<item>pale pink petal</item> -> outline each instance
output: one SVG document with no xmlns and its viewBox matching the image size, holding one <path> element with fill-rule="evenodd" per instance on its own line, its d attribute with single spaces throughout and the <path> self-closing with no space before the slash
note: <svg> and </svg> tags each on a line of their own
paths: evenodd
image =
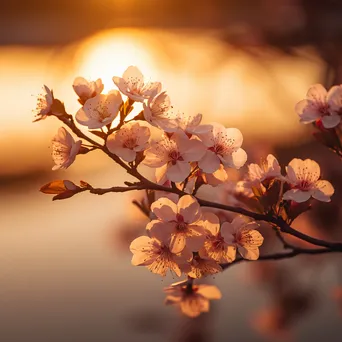
<svg viewBox="0 0 342 342">
<path fill-rule="evenodd" d="M 225 156 L 220 158 L 224 165 L 227 166 L 238 169 L 242 167 L 246 163 L 247 159 L 247 153 L 241 148 L 240 148 L 236 151 L 231 153 L 233 154 L 229 155 L 225 155 Z"/>
<path fill-rule="evenodd" d="M 157 220 L 153 220 L 147 224 L 146 229 L 148 234 L 151 238 L 155 238 L 160 241 L 168 244 L 171 237 L 171 234 L 175 232 L 176 230 L 176 223 L 172 222 L 164 222 Z"/>
<path fill-rule="evenodd" d="M 331 114 L 333 115 L 328 115 L 323 117 L 322 120 L 323 126 L 328 129 L 333 128 L 339 125 L 341 121 L 341 119 L 340 115 L 336 114 Z"/>
<path fill-rule="evenodd" d="M 176 221 L 177 210 L 177 206 L 174 202 L 167 198 L 163 197 L 151 204 L 151 211 L 161 220 L 165 222 Z"/>
<path fill-rule="evenodd" d="M 327 101 L 329 105 L 331 110 L 336 112 L 340 112 L 342 108 L 342 86 L 340 85 L 336 86 L 333 86 L 329 91 L 327 95 Z M 327 128 L 329 127 L 324 126 Z"/>
<path fill-rule="evenodd" d="M 203 225 L 206 231 L 207 231 L 214 236 L 216 236 L 218 233 L 220 229 L 220 221 L 218 217 L 213 213 L 209 212 L 204 212 L 203 215 L 202 219 Z"/>
<path fill-rule="evenodd" d="M 189 163 L 187 162 L 182 161 L 178 161 L 173 165 L 169 166 L 167 172 L 167 176 L 170 181 L 176 182 L 180 182 L 184 181 L 191 171 L 191 167 Z"/>
<path fill-rule="evenodd" d="M 297 189 L 291 189 L 284 193 L 283 198 L 285 200 L 290 200 L 300 203 L 307 201 L 311 196 L 312 192 L 310 191 L 304 191 Z"/>
<path fill-rule="evenodd" d="M 320 84 L 315 84 L 310 87 L 306 95 L 308 99 L 321 102 L 324 103 L 326 100 L 327 94 L 327 90 Z"/>
<path fill-rule="evenodd" d="M 224 239 L 225 242 L 230 245 L 235 245 L 235 238 L 233 234 L 237 233 L 236 232 L 236 228 L 234 224 L 233 223 L 225 222 L 224 222 L 221 227 L 221 234 Z"/>
<path fill-rule="evenodd" d="M 179 146 L 181 154 L 184 160 L 190 162 L 194 162 L 199 160 L 205 155 L 206 151 L 206 149 L 202 142 L 198 140 L 192 139 L 191 140 L 183 141 Z"/>
<path fill-rule="evenodd" d="M 204 172 L 208 173 L 212 173 L 219 169 L 220 165 L 220 160 L 214 152 L 207 150 L 203 158 L 198 161 L 198 165 Z"/>
<path fill-rule="evenodd" d="M 215 299 L 221 299 L 222 295 L 220 291 L 216 286 L 212 285 L 199 285 L 198 288 L 197 293 L 201 294 L 204 297 L 208 299 L 214 300 Z"/>
<path fill-rule="evenodd" d="M 185 195 L 180 198 L 177 205 L 178 209 L 178 213 L 183 216 L 185 222 L 188 223 L 192 223 L 198 221 L 201 216 L 201 213 L 200 206 L 197 201 L 194 197 L 189 195 Z"/>
<path fill-rule="evenodd" d="M 317 190 L 314 190 L 312 197 L 318 200 L 325 202 L 330 202 L 330 198 L 334 193 L 334 189 L 330 182 L 323 180 L 318 180 L 315 185 Z"/>
<path fill-rule="evenodd" d="M 257 260 L 259 257 L 259 249 L 257 248 L 248 248 L 248 249 L 244 247 L 240 246 L 238 247 L 238 251 L 243 258 L 249 260 Z"/>
<path fill-rule="evenodd" d="M 170 246 L 170 250 L 171 252 L 176 254 L 179 253 L 184 250 L 184 249 L 186 245 L 186 238 L 185 234 L 181 233 L 176 233 L 171 236 Z"/>
</svg>

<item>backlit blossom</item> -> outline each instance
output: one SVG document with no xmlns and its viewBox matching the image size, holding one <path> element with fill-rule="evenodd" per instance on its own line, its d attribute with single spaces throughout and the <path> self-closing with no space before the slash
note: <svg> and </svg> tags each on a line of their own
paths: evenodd
<svg viewBox="0 0 342 342">
<path fill-rule="evenodd" d="M 161 276 L 165 276 L 169 270 L 174 272 L 177 276 L 181 276 L 182 271 L 185 272 L 189 271 L 189 266 L 188 262 L 190 262 L 192 258 L 192 253 L 185 249 L 180 253 L 176 254 L 171 252 L 167 242 L 165 241 L 160 241 L 156 239 L 145 236 L 141 236 L 132 241 L 130 246 L 130 250 L 133 254 L 132 261 L 132 265 L 139 266 L 145 266 L 153 273 L 160 274 Z"/>
<path fill-rule="evenodd" d="M 221 293 L 217 287 L 212 285 L 192 285 L 191 287 L 186 285 L 174 285 L 176 286 L 171 286 L 164 289 L 167 295 L 165 301 L 165 305 L 174 305 L 179 306 L 182 313 L 188 316 L 193 318 L 199 316 L 203 312 L 208 312 L 210 307 L 209 300 L 214 300 L 219 299 L 222 297 Z"/>
<path fill-rule="evenodd" d="M 249 222 L 244 219 L 240 216 L 237 216 L 231 223 L 227 222 L 224 222 L 221 227 L 221 234 L 226 242 L 236 248 L 240 254 L 244 259 L 253 260 L 257 260 L 259 257 L 259 248 L 262 244 L 264 239 L 260 233 L 255 229 L 260 226 L 254 221 Z"/>
<path fill-rule="evenodd" d="M 248 165 L 248 177 L 251 182 L 263 182 L 264 180 L 278 178 L 282 177 L 281 174 L 281 168 L 276 158 L 271 154 L 269 154 L 266 159 L 266 161 L 261 162 L 261 165 L 255 164 L 253 163 Z"/>
<path fill-rule="evenodd" d="M 150 222 L 146 228 L 150 236 L 154 237 L 160 240 L 165 241 L 169 240 L 170 251 L 174 253 L 178 253 L 182 251 L 186 248 L 190 252 L 198 251 L 203 245 L 205 238 L 205 231 L 201 217 L 202 216 L 200 206 L 195 198 L 189 195 L 185 195 L 180 198 L 177 204 L 167 198 L 161 198 L 153 203 L 151 206 L 151 211 L 156 215 L 157 219 Z"/>
<path fill-rule="evenodd" d="M 190 265 L 191 267 L 191 271 L 187 275 L 193 278 L 200 278 L 215 274 L 221 272 L 222 270 L 221 266 L 214 260 L 210 259 L 204 259 L 197 255 L 193 257 L 193 258 Z"/>
<path fill-rule="evenodd" d="M 309 88 L 308 92 L 305 99 L 296 104 L 295 110 L 300 117 L 300 121 L 306 124 L 313 122 L 317 120 L 321 120 L 324 127 L 328 129 L 335 127 L 339 124 L 341 120 L 341 115 L 340 117 L 342 106 L 342 86 L 334 86 L 328 91 L 320 84 L 315 84 Z"/>
<path fill-rule="evenodd" d="M 218 170 L 221 163 L 226 166 L 238 169 L 244 165 L 247 159 L 247 154 L 241 147 L 243 141 L 243 137 L 239 129 L 233 128 L 226 128 L 222 125 L 214 122 L 211 126 L 211 130 L 204 133 L 196 133 L 207 148 L 206 154 L 204 156 L 198 163 L 200 168 L 205 172 L 210 173 Z"/>
<path fill-rule="evenodd" d="M 334 189 L 330 182 L 324 180 L 320 180 L 320 166 L 314 161 L 310 159 L 303 160 L 295 158 L 289 164 L 286 169 L 287 173 L 286 180 L 290 184 L 292 189 L 284 193 L 283 200 L 292 200 L 299 203 L 307 201 L 311 197 L 324 202 L 330 202 L 330 197 L 334 194 Z"/>
<path fill-rule="evenodd" d="M 143 151 L 148 147 L 150 135 L 150 129 L 147 127 L 140 124 L 140 123 L 136 121 L 124 124 L 118 131 L 116 131 L 108 137 L 106 144 L 110 152 L 114 153 L 127 162 L 131 162 L 135 160 L 137 152 Z"/>
<path fill-rule="evenodd" d="M 162 92 L 154 97 L 149 97 L 147 104 L 143 103 L 144 113 L 144 119 L 152 125 L 160 128 L 167 132 L 174 132 L 177 128 L 176 116 L 171 106 L 170 99 L 166 92 Z"/>
<path fill-rule="evenodd" d="M 81 140 L 75 141 L 72 136 L 69 132 L 67 132 L 65 128 L 61 127 L 58 131 L 58 134 L 53 138 L 52 143 L 52 156 L 55 166 L 51 169 L 55 170 L 68 168 L 74 161 L 79 151 L 81 144 Z"/>
<path fill-rule="evenodd" d="M 121 95 L 118 91 L 114 90 L 105 95 L 106 94 L 99 94 L 87 100 L 81 109 L 77 112 L 76 117 L 77 122 L 82 125 L 86 126 L 90 129 L 95 129 L 100 128 L 109 124 L 117 117 L 122 101 Z"/>
<path fill-rule="evenodd" d="M 206 259 L 211 259 L 215 260 L 219 263 L 229 263 L 235 260 L 236 255 L 236 251 L 235 247 L 229 244 L 221 233 L 220 230 L 220 225 L 219 218 L 215 214 L 211 213 L 206 213 L 204 219 L 206 231 L 206 240 L 202 249 L 200 249 L 199 254 L 200 257 Z"/>
<path fill-rule="evenodd" d="M 190 139 L 182 132 L 176 132 L 170 137 L 164 136 L 163 140 L 153 143 L 149 149 L 144 152 L 146 156 L 143 162 L 146 166 L 157 168 L 162 167 L 168 179 L 174 182 L 181 182 L 188 176 L 191 170 L 190 162 L 197 161 L 202 158 L 205 153 L 205 148 L 201 142 L 194 139 Z"/>
<path fill-rule="evenodd" d="M 44 93 L 38 95 L 37 102 L 35 113 L 36 118 L 35 121 L 38 121 L 46 118 L 51 111 L 51 108 L 54 100 L 53 93 L 45 84 L 44 86 Z"/>
<path fill-rule="evenodd" d="M 160 82 L 149 82 L 145 83 L 143 74 L 141 72 L 136 66 L 131 66 L 126 69 L 122 77 L 113 76 L 113 81 L 122 93 L 127 96 L 134 101 L 142 102 L 152 96 L 154 96 L 158 93 L 160 93 L 162 87 Z"/>
<path fill-rule="evenodd" d="M 78 96 L 81 104 L 83 104 L 89 99 L 93 97 L 94 97 L 102 92 L 104 88 L 104 86 L 101 79 L 100 78 L 95 81 L 89 81 L 82 77 L 76 77 L 73 83 L 73 88 L 75 92 Z"/>
</svg>

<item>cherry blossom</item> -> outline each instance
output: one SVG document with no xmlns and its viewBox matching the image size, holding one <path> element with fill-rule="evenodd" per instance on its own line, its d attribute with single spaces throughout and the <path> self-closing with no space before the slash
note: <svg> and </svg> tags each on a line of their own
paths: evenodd
<svg viewBox="0 0 342 342">
<path fill-rule="evenodd" d="M 166 92 L 162 92 L 154 97 L 149 97 L 147 104 L 143 103 L 144 113 L 144 119 L 152 125 L 160 128 L 167 132 L 173 132 L 177 129 L 177 125 L 176 116 L 171 106 L 170 99 Z"/>
<path fill-rule="evenodd" d="M 307 201 L 311 197 L 324 202 L 330 202 L 330 198 L 334 193 L 334 189 L 330 182 L 324 180 L 320 180 L 320 167 L 317 162 L 310 159 L 303 160 L 295 158 L 289 163 L 286 169 L 287 173 L 286 180 L 291 186 L 292 189 L 284 193 L 283 200 L 291 200 L 299 203 Z"/>
<path fill-rule="evenodd" d="M 191 286 L 179 284 L 181 285 L 176 285 L 165 288 L 164 290 L 167 294 L 165 302 L 166 305 L 174 305 L 179 306 L 182 313 L 188 316 L 193 318 L 199 316 L 203 312 L 208 312 L 210 307 L 209 300 L 214 300 L 219 299 L 222 297 L 221 293 L 217 287 L 212 285 L 193 285 Z"/>
<path fill-rule="evenodd" d="M 238 169 L 244 165 L 247 159 L 247 154 L 241 147 L 243 141 L 243 137 L 239 129 L 233 128 L 226 128 L 222 125 L 218 123 L 213 123 L 210 130 L 203 133 L 196 133 L 207 148 L 206 155 L 198 162 L 199 166 L 204 172 L 211 173 L 219 169 L 221 163 L 225 166 L 236 168 Z"/>
<path fill-rule="evenodd" d="M 235 247 L 230 245 L 225 239 L 223 235 L 221 235 L 219 218 L 215 214 L 211 213 L 206 213 L 204 218 L 206 233 L 206 240 L 201 250 L 200 248 L 199 255 L 200 257 L 206 259 L 212 259 L 220 263 L 229 263 L 235 260 L 236 251 Z"/>
<path fill-rule="evenodd" d="M 306 124 L 313 122 L 317 120 L 321 120 L 324 127 L 328 129 L 336 127 L 340 123 L 341 119 L 340 114 L 342 106 L 342 86 L 335 86 L 331 88 L 328 92 L 321 84 L 315 84 L 309 88 L 306 98 L 298 103 L 295 108 L 296 113 L 300 116 L 300 121 Z"/>
<path fill-rule="evenodd" d="M 236 248 L 240 254 L 244 259 L 253 260 L 257 260 L 259 257 L 259 246 L 261 246 L 263 242 L 263 238 L 261 234 L 256 230 L 259 226 L 256 222 L 252 221 L 248 222 L 241 216 L 237 216 L 231 223 L 227 222 L 224 222 L 221 227 L 221 234 L 226 242 Z"/>
<path fill-rule="evenodd" d="M 117 117 L 122 101 L 121 95 L 118 91 L 114 90 L 105 95 L 106 94 L 99 94 L 87 100 L 82 108 L 78 111 L 76 115 L 76 119 L 79 124 L 87 126 L 90 129 L 95 129 L 100 128 L 109 124 Z"/>
<path fill-rule="evenodd" d="M 67 132 L 65 128 L 61 127 L 58 131 L 58 134 L 53 138 L 52 143 L 52 157 L 55 165 L 51 170 L 65 169 L 69 167 L 74 161 L 78 153 L 81 146 L 81 140 L 75 141 L 71 135 L 71 134 Z"/>
<path fill-rule="evenodd" d="M 162 87 L 160 82 L 149 82 L 145 83 L 143 74 L 141 72 L 136 66 L 131 66 L 126 69 L 122 77 L 113 76 L 113 81 L 122 93 L 127 96 L 134 101 L 142 102 L 150 97 L 155 95 L 160 92 Z"/>
<path fill-rule="evenodd" d="M 114 153 L 127 162 L 131 162 L 135 160 L 137 152 L 142 152 L 149 146 L 150 130 L 148 127 L 142 125 L 137 121 L 124 124 L 120 129 L 109 136 L 107 140 L 106 144 L 110 152 Z"/>
<path fill-rule="evenodd" d="M 271 154 L 269 154 L 266 159 L 266 161 L 263 161 L 260 165 L 252 163 L 248 165 L 248 177 L 251 182 L 262 182 L 265 180 L 277 178 L 282 178 L 281 172 L 281 168 L 276 158 Z"/>
<path fill-rule="evenodd" d="M 100 78 L 95 81 L 89 81 L 82 77 L 76 77 L 73 83 L 73 88 L 75 92 L 78 96 L 81 104 L 83 104 L 89 99 L 93 97 L 94 97 L 102 92 L 104 88 L 104 86 L 101 79 Z"/>
<path fill-rule="evenodd" d="M 187 275 L 193 278 L 200 278 L 215 274 L 223 271 L 220 265 L 214 260 L 201 258 L 199 255 L 195 255 L 192 260 L 190 264 L 191 268 L 191 271 Z"/>
<path fill-rule="evenodd" d="M 145 266 L 153 273 L 165 276 L 169 270 L 174 272 L 178 276 L 180 277 L 182 272 L 188 272 L 190 268 L 189 263 L 192 258 L 192 253 L 185 249 L 180 253 L 176 254 L 171 252 L 167 241 L 162 241 L 145 236 L 141 236 L 132 241 L 130 246 L 130 250 L 133 254 L 132 261 L 132 265 L 139 266 Z"/>
<path fill-rule="evenodd" d="M 36 110 L 35 111 L 36 117 L 35 121 L 38 121 L 46 118 L 51 111 L 51 108 L 53 104 L 54 99 L 52 90 L 50 90 L 45 84 L 44 87 L 44 93 L 38 95 L 37 102 Z"/>
<path fill-rule="evenodd" d="M 171 137 L 164 136 L 163 140 L 153 143 L 149 149 L 145 151 L 146 158 L 142 161 L 147 166 L 156 168 L 163 167 L 162 171 L 166 174 L 166 178 L 174 182 L 181 182 L 188 176 L 191 170 L 190 162 L 197 161 L 202 158 L 205 153 L 205 148 L 201 142 L 194 139 L 190 139 L 182 132 L 174 132 Z"/>
<path fill-rule="evenodd" d="M 150 222 L 146 228 L 150 236 L 165 241 L 169 240 L 170 251 L 173 253 L 178 253 L 182 251 L 186 248 L 190 252 L 198 251 L 202 246 L 205 240 L 205 231 L 201 217 L 202 216 L 200 206 L 195 198 L 189 195 L 185 195 L 180 198 L 177 204 L 168 198 L 161 198 L 153 203 L 151 206 L 151 211 L 156 215 L 157 219 Z"/>
</svg>

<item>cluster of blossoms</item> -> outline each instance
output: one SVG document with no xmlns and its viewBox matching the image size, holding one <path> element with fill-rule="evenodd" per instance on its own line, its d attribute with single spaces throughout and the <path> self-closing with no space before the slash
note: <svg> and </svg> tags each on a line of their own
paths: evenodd
<svg viewBox="0 0 342 342">
<path fill-rule="evenodd" d="M 194 317 L 209 310 L 209 299 L 218 299 L 222 296 L 216 286 L 194 285 L 193 280 L 222 272 L 227 265 L 238 259 L 255 260 L 259 259 L 259 249 L 264 239 L 260 232 L 258 223 L 240 215 L 230 218 L 220 215 L 220 211 L 205 210 L 196 196 L 197 190 L 205 184 L 215 187 L 220 185 L 232 188 L 228 176 L 229 168 L 240 169 L 247 162 L 247 153 L 242 149 L 243 135 L 237 128 L 227 128 L 218 123 L 201 124 L 202 114 L 187 115 L 176 109 L 159 82 L 146 82 L 138 67 L 130 66 L 121 77 L 112 77 L 116 88 L 103 95 L 102 80 L 88 81 L 81 77 L 75 79 L 73 86 L 81 106 L 75 116 L 77 123 L 88 128 L 89 132 L 96 136 L 95 141 L 83 133 L 76 125 L 72 115 L 67 114 L 62 102 L 54 98 L 53 92 L 45 86 L 45 94 L 39 97 L 36 122 L 49 116 L 55 116 L 88 144 L 76 139 L 62 126 L 52 141 L 52 157 L 55 164 L 54 170 L 67 168 L 74 162 L 77 155 L 100 149 L 125 168 L 127 172 L 136 177 L 140 182 L 124 184 L 133 185 L 134 190 L 149 189 L 146 185 L 154 184 L 155 197 L 146 210 L 151 221 L 146 225 L 146 235 L 136 238 L 130 245 L 133 265 L 144 266 L 152 272 L 164 276 L 170 271 L 179 277 L 184 273 L 188 280 L 165 288 L 168 304 L 178 305 L 185 314 Z M 316 161 L 293 159 L 286 168 L 286 175 L 282 176 L 280 164 L 273 155 L 268 155 L 267 160 L 260 165 L 249 164 L 247 178 L 232 187 L 247 204 L 262 213 L 281 214 L 288 223 L 296 216 L 293 212 L 295 204 L 303 203 L 311 197 L 327 203 L 335 190 L 328 181 L 320 180 L 320 168 Z M 304 123 L 317 120 L 319 112 L 324 125 L 332 125 L 341 115 L 337 108 L 337 95 L 339 88 L 322 97 L 318 91 L 324 91 L 318 87 L 309 92 L 308 99 L 296 107 Z M 78 186 L 69 181 L 54 181 L 41 188 L 43 192 L 56 194 L 55 199 L 64 199 L 84 190 L 97 191 L 84 181 Z M 137 171 L 140 163 L 155 170 L 155 183 L 150 182 Z M 141 106 L 140 112 L 132 118 L 128 117 L 135 105 Z"/>
<path fill-rule="evenodd" d="M 315 84 L 309 88 L 305 99 L 297 103 L 295 110 L 299 116 L 301 122 L 305 124 L 313 123 L 313 124 L 319 131 L 314 133 L 314 137 L 321 143 L 329 148 L 341 157 L 342 157 L 342 132 L 341 128 L 342 106 L 342 85 L 336 85 L 332 87 L 327 91 L 321 84 Z"/>
</svg>

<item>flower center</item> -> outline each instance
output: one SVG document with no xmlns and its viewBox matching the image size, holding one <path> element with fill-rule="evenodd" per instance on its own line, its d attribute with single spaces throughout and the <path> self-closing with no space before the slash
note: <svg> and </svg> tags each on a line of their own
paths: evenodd
<svg viewBox="0 0 342 342">
<path fill-rule="evenodd" d="M 169 161 L 173 164 L 171 165 L 175 165 L 177 161 L 182 161 L 184 160 L 180 154 L 177 150 L 171 150 L 168 155 L 169 159 Z"/>
<path fill-rule="evenodd" d="M 182 215 L 178 214 L 176 216 L 177 223 L 176 227 L 177 231 L 185 231 L 187 228 L 187 224 L 188 223 L 184 222 L 184 217 Z"/>
<path fill-rule="evenodd" d="M 124 142 L 123 146 L 129 149 L 132 149 L 136 147 L 137 146 L 136 141 L 136 139 L 132 137 L 131 138 L 127 138 Z"/>
</svg>

